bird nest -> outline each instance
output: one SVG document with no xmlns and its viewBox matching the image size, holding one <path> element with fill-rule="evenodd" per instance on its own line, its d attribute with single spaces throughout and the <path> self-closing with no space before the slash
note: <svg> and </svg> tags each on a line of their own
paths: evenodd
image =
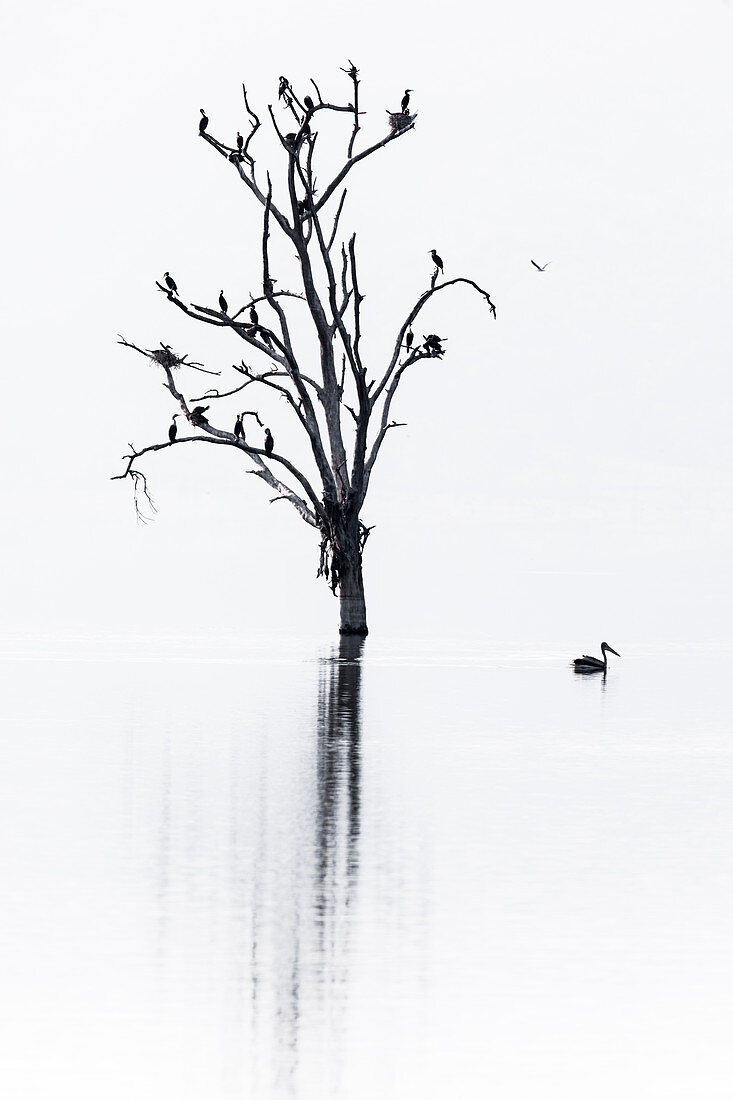
<svg viewBox="0 0 733 1100">
<path fill-rule="evenodd" d="M 417 117 L 417 113 L 413 114 L 407 111 L 401 112 L 388 112 L 388 118 L 390 127 L 393 132 L 400 132 L 406 129 L 414 123 Z"/>
<path fill-rule="evenodd" d="M 178 369 L 184 361 L 178 357 L 171 349 L 167 348 L 155 349 L 150 353 L 152 359 L 161 365 L 170 369 Z"/>
</svg>

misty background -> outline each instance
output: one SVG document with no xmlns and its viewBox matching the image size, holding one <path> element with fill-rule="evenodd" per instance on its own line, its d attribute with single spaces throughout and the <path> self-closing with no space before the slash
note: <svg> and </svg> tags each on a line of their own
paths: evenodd
<svg viewBox="0 0 733 1100">
<path fill-rule="evenodd" d="M 342 232 L 358 232 L 365 360 L 376 374 L 388 357 L 397 327 L 431 276 L 430 247 L 443 256 L 446 276 L 467 275 L 491 291 L 499 320 L 467 289 L 451 289 L 431 300 L 416 329 L 447 336 L 447 356 L 410 369 L 392 411 L 409 426 L 389 433 L 362 518 L 375 526 L 364 556 L 368 614 L 372 636 L 482 637 L 550 646 L 626 645 L 721 640 L 730 618 L 731 382 L 731 6 L 721 2 L 453 4 L 297 6 L 288 0 L 275 8 L 222 4 L 34 5 L 6 4 L 3 11 L 4 251 L 2 301 L 5 373 L 2 636 L 15 646 L 38 646 L 40 637 L 257 634 L 332 635 L 338 605 L 316 573 L 317 537 L 286 504 L 268 505 L 268 489 L 219 448 L 179 448 L 142 460 L 158 513 L 148 526 L 136 523 L 130 482 L 110 481 L 128 448 L 164 440 L 174 405 L 149 361 L 115 344 L 117 332 L 145 348 L 162 341 L 217 370 L 240 360 L 244 347 L 234 335 L 190 322 L 153 285 L 169 269 L 185 299 L 215 306 L 220 288 L 236 306 L 259 292 L 261 211 L 229 166 L 197 137 L 199 107 L 206 107 L 212 134 L 227 142 L 246 127 L 241 83 L 264 124 L 283 72 L 303 95 L 313 75 L 327 100 L 348 102 L 351 84 L 339 70 L 351 58 L 360 69 L 364 144 L 382 136 L 406 86 L 413 88 L 416 128 L 352 172 Z M 259 403 L 283 454 L 300 454 L 297 426 L 282 403 Z M 266 138 L 254 147 L 277 181 L 287 157 Z M 328 116 L 327 124 L 345 149 L 349 117 Z M 213 419 L 231 429 L 239 396 Z M 210 379 L 192 373 L 185 392 L 202 394 Z M 291 258 L 283 254 L 274 273 L 284 287 Z"/>
</svg>

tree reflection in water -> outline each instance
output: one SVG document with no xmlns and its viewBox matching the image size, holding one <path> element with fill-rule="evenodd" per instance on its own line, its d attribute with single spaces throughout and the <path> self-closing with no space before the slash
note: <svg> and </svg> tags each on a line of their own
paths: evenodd
<svg viewBox="0 0 733 1100">
<path fill-rule="evenodd" d="M 360 822 L 361 710 L 361 655 L 364 642 L 360 637 L 345 636 L 340 639 L 338 653 L 323 662 L 319 686 L 317 717 L 317 767 L 315 912 L 320 923 L 323 964 L 327 966 L 328 932 L 332 933 L 331 945 L 335 947 L 337 928 L 355 897 L 358 870 Z"/>
</svg>

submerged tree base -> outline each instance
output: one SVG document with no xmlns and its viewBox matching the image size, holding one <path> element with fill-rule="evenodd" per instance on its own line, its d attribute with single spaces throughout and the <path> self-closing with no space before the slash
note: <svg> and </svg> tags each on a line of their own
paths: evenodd
<svg viewBox="0 0 733 1100">
<path fill-rule="evenodd" d="M 368 628 L 366 624 L 353 626 L 348 624 L 346 625 L 341 625 L 339 629 L 340 636 L 353 636 L 366 637 L 368 634 Z"/>
</svg>

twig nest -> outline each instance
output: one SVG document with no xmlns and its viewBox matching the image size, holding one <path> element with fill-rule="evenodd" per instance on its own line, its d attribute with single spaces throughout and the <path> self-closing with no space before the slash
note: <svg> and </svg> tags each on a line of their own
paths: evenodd
<svg viewBox="0 0 733 1100">
<path fill-rule="evenodd" d="M 162 348 L 152 351 L 151 356 L 155 361 L 161 365 L 170 369 L 178 369 L 183 361 L 169 348 Z"/>
<path fill-rule="evenodd" d="M 393 112 L 388 111 L 389 126 L 393 132 L 399 132 L 405 129 L 414 123 L 417 117 L 417 113 L 412 114 L 406 111 L 402 112 Z"/>
</svg>

